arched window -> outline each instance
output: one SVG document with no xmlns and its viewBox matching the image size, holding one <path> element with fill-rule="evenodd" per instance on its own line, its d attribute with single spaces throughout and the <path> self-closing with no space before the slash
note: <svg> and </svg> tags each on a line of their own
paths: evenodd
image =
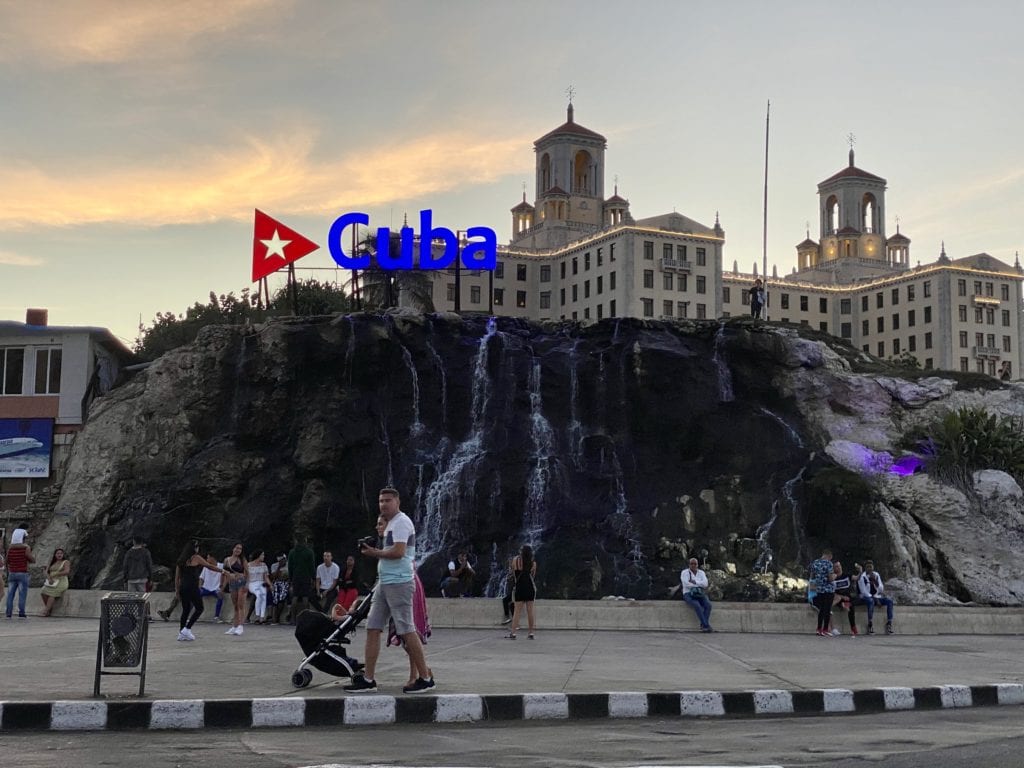
<svg viewBox="0 0 1024 768">
<path fill-rule="evenodd" d="M 591 188 L 591 173 L 592 159 L 589 153 L 584 150 L 579 150 L 575 156 L 573 166 L 573 193 L 582 194 L 595 194 Z"/>
<path fill-rule="evenodd" d="M 839 205 L 837 197 L 833 195 L 828 198 L 825 205 L 826 225 L 826 230 L 827 234 L 833 234 L 837 232 L 840 227 L 839 218 Z"/>
<path fill-rule="evenodd" d="M 551 164 L 550 157 L 546 152 L 542 157 L 540 163 L 540 178 L 539 180 L 541 193 L 545 192 L 550 189 L 552 185 L 551 180 Z"/>
<path fill-rule="evenodd" d="M 862 203 L 862 210 L 863 214 L 861 230 L 864 233 L 870 233 L 877 232 L 877 211 L 876 200 L 873 194 L 868 193 L 864 195 Z"/>
</svg>

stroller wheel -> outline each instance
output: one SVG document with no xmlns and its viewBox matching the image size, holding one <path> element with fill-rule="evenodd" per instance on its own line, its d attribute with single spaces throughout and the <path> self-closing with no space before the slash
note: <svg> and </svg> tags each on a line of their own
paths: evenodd
<svg viewBox="0 0 1024 768">
<path fill-rule="evenodd" d="M 302 688 L 307 686 L 312 678 L 312 674 L 307 671 L 309 670 L 296 670 L 291 677 L 291 681 L 294 687 L 298 688 Z M 307 679 L 307 672 L 309 676 Z"/>
<path fill-rule="evenodd" d="M 308 686 L 311 682 L 313 678 L 313 673 L 311 669 L 307 668 L 302 670 L 303 678 L 304 682 L 302 687 Z"/>
</svg>

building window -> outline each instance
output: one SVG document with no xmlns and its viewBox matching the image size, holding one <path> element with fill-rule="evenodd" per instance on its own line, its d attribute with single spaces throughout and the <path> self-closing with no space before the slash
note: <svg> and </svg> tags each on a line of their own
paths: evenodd
<svg viewBox="0 0 1024 768">
<path fill-rule="evenodd" d="M 573 256 L 572 261 L 572 274 L 574 275 L 578 274 L 578 258 Z"/>
<path fill-rule="evenodd" d="M 967 305 L 958 305 L 958 317 L 961 322 L 967 322 L 968 316 Z"/>
<path fill-rule="evenodd" d="M 861 312 L 868 312 L 869 304 L 868 297 L 865 295 L 861 297 Z"/>
<path fill-rule="evenodd" d="M 667 317 L 673 317 L 673 301 L 669 300 L 663 300 L 663 315 Z"/>
<path fill-rule="evenodd" d="M 540 282 L 551 282 L 551 269 L 550 265 L 540 265 Z"/>
<path fill-rule="evenodd" d="M 973 294 L 976 296 L 982 296 L 982 281 L 973 281 Z"/>
<path fill-rule="evenodd" d="M 868 344 L 864 344 L 862 347 L 863 352 L 867 353 L 871 352 Z"/>
<path fill-rule="evenodd" d="M 677 292 L 686 292 L 688 284 L 688 276 L 682 273 L 677 281 Z"/>
<path fill-rule="evenodd" d="M 676 257 L 678 261 L 683 262 L 687 260 L 687 245 L 676 245 Z"/>
<path fill-rule="evenodd" d="M 597 319 L 599 320 L 603 319 L 603 304 L 598 304 L 596 308 L 597 314 Z M 600 251 L 598 255 L 600 261 Z"/>
<path fill-rule="evenodd" d="M 602 251 L 603 249 L 599 247 L 596 251 L 596 263 L 599 268 L 603 265 L 603 258 Z M 600 310 L 598 313 L 598 320 L 601 316 Z"/>
<path fill-rule="evenodd" d="M 781 309 L 789 309 L 790 303 L 789 304 L 790 297 L 788 293 L 781 293 Z"/>
<path fill-rule="evenodd" d="M 802 295 L 800 298 L 800 311 L 807 311 L 809 302 L 808 296 Z"/>
<path fill-rule="evenodd" d="M 869 320 L 863 320 L 862 323 L 861 336 L 865 336 L 869 335 Z"/>
<path fill-rule="evenodd" d="M 470 304 L 481 304 L 481 287 L 476 285 L 470 286 Z"/>
<path fill-rule="evenodd" d="M 590 319 L 590 308 L 585 306 L 584 310 L 584 314 L 583 312 L 584 319 Z"/>
<path fill-rule="evenodd" d="M 663 288 L 666 290 L 674 290 L 674 275 L 671 273 L 663 273 Z"/>
<path fill-rule="evenodd" d="M 688 310 L 689 302 L 677 302 L 677 311 L 678 317 L 684 318 L 688 318 Z"/>
<path fill-rule="evenodd" d="M 584 298 L 590 298 L 590 279 L 584 281 Z"/>
<path fill-rule="evenodd" d="M 609 274 L 609 290 L 614 291 L 616 288 L 616 274 L 614 271 Z"/>
<path fill-rule="evenodd" d="M 731 299 L 731 294 L 730 287 L 726 286 L 723 289 L 723 303 L 730 303 Z"/>
<path fill-rule="evenodd" d="M 908 340 L 908 352 L 916 352 L 916 336 L 910 336 Z"/>
<path fill-rule="evenodd" d="M 1009 285 L 1005 284 L 1000 285 L 1001 291 L 1001 300 L 1005 301 L 1009 301 Z"/>
<path fill-rule="evenodd" d="M 932 296 L 931 288 L 931 281 L 924 281 L 923 286 L 923 295 L 926 299 Z"/>
<path fill-rule="evenodd" d="M 1010 324 L 1010 319 L 1011 315 L 1009 310 L 1001 310 L 1001 322 L 1002 326 L 1009 327 L 1011 323 Z"/>
<path fill-rule="evenodd" d="M 653 299 L 647 298 L 642 298 L 641 301 L 643 309 L 642 313 L 644 317 L 654 317 L 653 303 Z"/>
<path fill-rule="evenodd" d="M 706 294 L 706 277 L 701 275 L 696 277 L 696 294 Z"/>
<path fill-rule="evenodd" d="M 61 348 L 49 348 L 36 350 L 35 394 L 60 394 L 60 387 L 62 352 Z"/>
<path fill-rule="evenodd" d="M 975 323 L 983 323 L 983 309 L 980 307 L 975 307 Z"/>
<path fill-rule="evenodd" d="M 645 260 L 653 260 L 654 256 L 654 245 L 653 241 L 644 241 L 643 246 L 644 250 L 644 254 L 643 256 Z"/>
<path fill-rule="evenodd" d="M 851 299 L 841 299 L 840 304 L 840 314 L 844 315 L 848 315 L 852 314 L 852 303 Z"/>
<path fill-rule="evenodd" d="M 596 293 L 600 296 L 603 292 L 603 276 L 599 275 L 596 280 Z"/>
<path fill-rule="evenodd" d="M 826 321 L 823 321 L 819 322 L 819 327 L 820 331 L 824 332 L 828 332 L 828 325 Z"/>
<path fill-rule="evenodd" d="M 1011 337 L 1005 334 L 1002 338 L 1002 345 L 1003 351 L 1008 353 L 1012 351 L 1011 348 Z"/>
<path fill-rule="evenodd" d="M 560 300 L 560 306 L 564 306 L 566 302 L 566 292 L 565 288 L 561 288 L 559 292 Z"/>
<path fill-rule="evenodd" d="M 906 286 L 907 300 L 909 302 L 915 301 L 915 286 L 912 284 Z"/>
<path fill-rule="evenodd" d="M 929 305 L 929 307 L 925 307 L 924 312 L 924 323 L 927 324 L 931 322 L 932 318 L 932 309 Z"/>
<path fill-rule="evenodd" d="M 517 281 L 527 281 L 527 265 L 522 264 L 517 266 Z"/>
<path fill-rule="evenodd" d="M 551 295 L 550 291 L 544 291 L 539 294 L 539 307 L 542 309 L 549 309 L 551 305 Z"/>
<path fill-rule="evenodd" d="M 991 282 L 985 282 L 985 295 L 988 297 L 994 297 L 994 284 Z"/>
<path fill-rule="evenodd" d="M 898 330 L 900 327 L 900 316 L 897 312 L 892 315 L 892 330 Z"/>
<path fill-rule="evenodd" d="M 819 313 L 826 313 L 828 310 L 828 302 L 827 298 L 819 298 Z"/>
<path fill-rule="evenodd" d="M 877 332 L 882 333 L 885 331 L 884 317 L 877 317 Z"/>
<path fill-rule="evenodd" d="M 932 348 L 932 332 L 926 332 L 924 336 L 924 348 L 927 350 Z"/>
<path fill-rule="evenodd" d="M 615 259 L 615 242 L 609 244 L 609 261 L 614 263 Z M 614 316 L 612 309 L 610 307 L 610 316 Z"/>
<path fill-rule="evenodd" d="M 995 325 L 995 308 L 986 308 L 986 323 L 990 325 Z"/>
<path fill-rule="evenodd" d="M 909 310 L 907 314 L 907 323 L 908 327 L 914 327 L 916 323 L 916 315 L 915 310 Z"/>
<path fill-rule="evenodd" d="M 985 364 L 984 360 L 980 359 L 976 361 L 976 372 L 981 373 L 985 373 Z"/>
<path fill-rule="evenodd" d="M 590 252 L 585 252 L 584 257 L 584 270 L 587 271 L 591 268 L 591 256 Z"/>
<path fill-rule="evenodd" d="M 987 361 L 987 371 L 990 376 L 996 376 L 996 361 L 991 359 Z"/>
<path fill-rule="evenodd" d="M 852 324 L 848 322 L 841 324 L 841 338 L 848 339 L 852 338 Z"/>
<path fill-rule="evenodd" d="M 995 334 L 987 334 L 986 338 L 987 340 L 987 344 L 986 346 L 990 349 L 996 349 Z"/>
<path fill-rule="evenodd" d="M 959 344 L 960 348 L 968 348 L 968 331 L 959 331 Z"/>
<path fill-rule="evenodd" d="M 960 357 L 960 370 L 963 372 L 969 372 L 969 359 L 966 357 Z"/>
<path fill-rule="evenodd" d="M 696 255 L 696 264 L 699 266 L 706 266 L 706 249 L 699 247 L 695 249 Z"/>
<path fill-rule="evenodd" d="M 672 260 L 673 256 L 673 245 L 669 243 L 665 243 L 663 246 L 663 258 L 670 260 Z"/>
<path fill-rule="evenodd" d="M 25 349 L 20 347 L 0 348 L 0 395 L 20 395 L 23 391 L 23 378 Z"/>
<path fill-rule="evenodd" d="M 572 288 L 572 301 L 577 303 L 578 299 L 578 285 L 573 283 Z"/>
<path fill-rule="evenodd" d="M 527 295 L 526 291 L 517 291 L 516 297 L 516 304 L 518 308 L 525 308 L 527 305 Z"/>
<path fill-rule="evenodd" d="M 884 358 L 885 353 L 884 350 L 885 349 L 884 342 L 881 341 L 877 343 L 877 356 L 880 358 Z"/>
<path fill-rule="evenodd" d="M 454 302 L 456 295 L 456 287 L 454 283 L 447 283 L 447 292 L 446 297 L 448 302 Z"/>
<path fill-rule="evenodd" d="M 894 306 L 899 304 L 899 289 L 894 287 L 891 291 L 891 302 Z"/>
<path fill-rule="evenodd" d="M 654 285 L 654 270 L 643 270 L 643 287 L 647 289 L 653 289 Z"/>
<path fill-rule="evenodd" d="M 503 306 L 504 300 L 504 288 L 495 288 L 493 292 L 493 304 L 496 306 Z"/>
<path fill-rule="evenodd" d="M 504 275 L 504 262 L 500 261 L 496 261 L 496 264 L 494 274 L 496 279 L 503 279 Z"/>
<path fill-rule="evenodd" d="M 931 369 L 934 367 L 934 363 L 933 358 L 927 358 L 925 359 L 925 363 L 924 365 L 925 369 Z"/>
<path fill-rule="evenodd" d="M 696 319 L 706 319 L 706 305 L 702 303 L 698 303 L 696 306 Z"/>
<path fill-rule="evenodd" d="M 895 356 L 900 354 L 901 343 L 899 338 L 895 338 L 892 343 L 892 354 Z"/>
<path fill-rule="evenodd" d="M 958 279 L 957 284 L 958 296 L 967 296 L 967 287 L 965 279 Z"/>
<path fill-rule="evenodd" d="M 566 278 L 567 266 L 565 261 L 560 262 L 560 278 L 564 280 Z"/>
<path fill-rule="evenodd" d="M 612 299 L 609 303 L 609 318 L 616 318 L 616 300 Z"/>
<path fill-rule="evenodd" d="M 982 347 L 984 346 L 984 333 L 975 333 L 975 346 Z"/>
<path fill-rule="evenodd" d="M 876 308 L 883 308 L 884 304 L 884 295 L 881 291 L 876 294 Z"/>
</svg>

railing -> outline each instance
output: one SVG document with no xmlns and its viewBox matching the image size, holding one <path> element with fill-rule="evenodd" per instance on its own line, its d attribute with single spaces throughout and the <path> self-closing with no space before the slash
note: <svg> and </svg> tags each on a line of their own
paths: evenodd
<svg viewBox="0 0 1024 768">
<path fill-rule="evenodd" d="M 1000 349 L 996 347 L 976 346 L 972 348 L 973 356 L 977 358 L 998 358 L 1002 355 Z"/>
<path fill-rule="evenodd" d="M 664 257 L 660 259 L 660 266 L 663 271 L 673 271 L 692 272 L 692 263 L 688 261 L 672 259 Z"/>
</svg>

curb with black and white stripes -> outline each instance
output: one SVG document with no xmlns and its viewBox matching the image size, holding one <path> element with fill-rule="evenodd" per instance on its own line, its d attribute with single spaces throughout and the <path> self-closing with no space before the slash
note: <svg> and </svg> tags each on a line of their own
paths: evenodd
<svg viewBox="0 0 1024 768">
<path fill-rule="evenodd" d="M 990 685 L 944 685 L 922 688 L 894 687 L 854 690 L 850 689 L 663 692 L 659 693 L 534 693 L 507 695 L 464 694 L 417 696 L 364 695 L 332 698 L 300 698 L 294 697 L 212 700 L 99 701 L 77 700 L 46 702 L 0 702 L 0 732 L 22 730 L 97 730 L 235 728 L 386 725 L 400 723 L 451 723 L 485 721 L 552 720 L 664 717 L 744 717 L 794 715 L 859 714 L 903 710 L 924 710 L 1024 704 L 1024 684 L 994 684 Z"/>
</svg>

